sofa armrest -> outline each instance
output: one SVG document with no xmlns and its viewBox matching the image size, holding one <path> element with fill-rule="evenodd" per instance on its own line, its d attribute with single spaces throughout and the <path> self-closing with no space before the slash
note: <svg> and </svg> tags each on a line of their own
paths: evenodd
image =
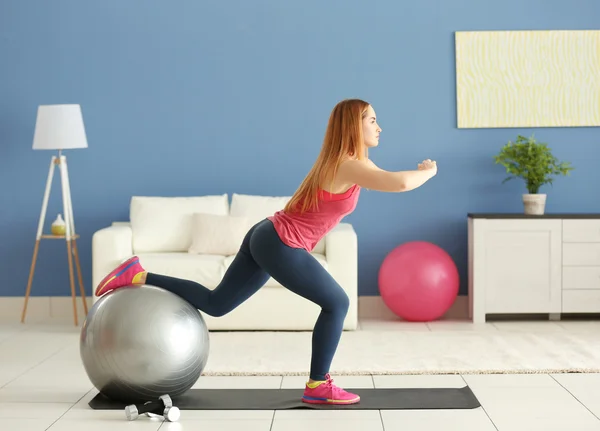
<svg viewBox="0 0 600 431">
<path fill-rule="evenodd" d="M 94 233 L 92 237 L 92 272 L 93 284 L 92 288 L 94 289 L 106 274 L 110 272 L 119 263 L 133 255 L 132 240 L 132 230 L 130 224 L 126 222 L 115 222 L 110 226 L 99 230 Z"/>
<path fill-rule="evenodd" d="M 356 231 L 350 223 L 340 223 L 325 236 L 325 254 L 329 272 L 345 291 L 350 299 L 350 308 L 347 318 L 347 322 L 352 328 L 356 328 L 357 320 L 358 294 L 358 244 Z"/>
</svg>

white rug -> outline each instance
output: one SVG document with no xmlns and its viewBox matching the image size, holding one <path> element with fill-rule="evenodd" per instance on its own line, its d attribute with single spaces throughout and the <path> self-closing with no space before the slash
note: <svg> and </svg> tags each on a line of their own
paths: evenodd
<svg viewBox="0 0 600 431">
<path fill-rule="evenodd" d="M 332 375 L 399 374 L 437 374 L 528 373 L 600 372 L 600 335 L 592 331 L 575 332 L 557 331 L 531 332 L 491 331 L 476 332 L 472 331 L 357 331 L 344 332 L 331 368 Z M 309 370 L 312 332 L 212 332 L 210 354 L 204 375 L 307 375 Z"/>
</svg>

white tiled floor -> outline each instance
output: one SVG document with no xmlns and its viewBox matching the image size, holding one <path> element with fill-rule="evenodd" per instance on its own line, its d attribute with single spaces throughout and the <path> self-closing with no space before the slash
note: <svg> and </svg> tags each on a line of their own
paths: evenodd
<svg viewBox="0 0 600 431">
<path fill-rule="evenodd" d="M 600 430 L 600 374 L 453 375 L 383 376 L 333 376 L 341 387 L 461 387 L 468 384 L 482 404 L 481 408 L 470 410 L 392 410 L 372 411 L 348 410 L 319 411 L 311 410 L 263 411 L 182 411 L 180 422 L 168 423 L 143 416 L 133 422 L 126 421 L 123 411 L 94 411 L 86 404 L 98 393 L 91 385 L 80 363 L 78 345 L 79 330 L 68 321 L 35 322 L 22 325 L 16 321 L 0 321 L 0 430 L 37 431 L 106 430 L 108 425 L 114 430 L 215 430 L 282 431 L 316 429 L 353 431 L 402 430 L 518 431 L 549 430 L 574 431 Z M 361 322 L 362 330 L 444 330 L 451 338 L 453 331 L 525 331 L 529 330 L 586 331 L 600 332 L 600 322 L 498 322 L 474 326 L 467 322 L 448 321 L 406 325 L 369 319 Z M 291 388 L 303 386 L 305 378 L 300 376 L 228 377 L 203 376 L 194 387 L 219 388 Z"/>
</svg>

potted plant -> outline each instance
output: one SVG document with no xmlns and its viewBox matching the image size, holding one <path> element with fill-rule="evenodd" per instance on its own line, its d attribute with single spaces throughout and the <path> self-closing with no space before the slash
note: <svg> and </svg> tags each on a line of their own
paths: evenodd
<svg viewBox="0 0 600 431">
<path fill-rule="evenodd" d="M 514 178 L 521 178 L 526 182 L 527 193 L 522 196 L 525 214 L 541 215 L 545 212 L 546 194 L 539 194 L 540 187 L 546 184 L 552 184 L 553 176 L 562 175 L 566 176 L 573 168 L 569 162 L 559 162 L 553 155 L 547 144 L 536 141 L 533 135 L 528 138 L 518 135 L 516 142 L 509 141 L 494 158 L 495 163 L 503 165 L 509 175 L 502 183 Z"/>
</svg>

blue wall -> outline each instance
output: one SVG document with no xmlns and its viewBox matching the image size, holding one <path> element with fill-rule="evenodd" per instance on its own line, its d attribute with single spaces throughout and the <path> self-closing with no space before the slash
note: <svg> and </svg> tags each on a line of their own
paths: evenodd
<svg viewBox="0 0 600 431">
<path fill-rule="evenodd" d="M 392 170 L 413 169 L 424 157 L 438 160 L 439 176 L 416 191 L 400 195 L 364 191 L 356 211 L 346 219 L 357 229 L 360 245 L 360 295 L 377 295 L 377 270 L 386 253 L 401 242 L 418 239 L 436 242 L 450 252 L 461 270 L 462 293 L 466 293 L 467 212 L 521 211 L 522 182 L 500 184 L 505 172 L 491 160 L 500 147 L 519 133 L 530 134 L 550 143 L 558 158 L 570 161 L 577 167 L 571 178 L 559 178 L 553 187 L 542 190 L 549 193 L 548 212 L 600 211 L 600 199 L 590 200 L 588 188 L 599 189 L 600 130 L 596 128 L 498 129 L 460 130 L 456 128 L 454 54 L 455 30 L 582 29 L 599 28 L 600 4 L 597 0 L 570 2 L 556 0 L 460 1 L 269 0 L 181 1 L 31 1 L 11 0 L 0 4 L 0 143 L 0 209 L 0 296 L 24 296 L 50 154 L 31 149 L 36 110 L 39 104 L 74 103 L 82 104 L 90 148 L 68 152 L 74 207 L 87 292 L 91 292 L 91 235 L 112 221 L 127 219 L 130 195 L 194 195 L 228 193 L 290 195 L 317 157 L 330 109 L 342 98 L 361 97 L 373 103 L 383 129 L 380 147 L 370 154 L 381 167 Z M 44 241 L 41 247 L 32 295 L 70 295 L 65 242 Z M 44 230 L 62 210 L 57 176 Z"/>
</svg>

